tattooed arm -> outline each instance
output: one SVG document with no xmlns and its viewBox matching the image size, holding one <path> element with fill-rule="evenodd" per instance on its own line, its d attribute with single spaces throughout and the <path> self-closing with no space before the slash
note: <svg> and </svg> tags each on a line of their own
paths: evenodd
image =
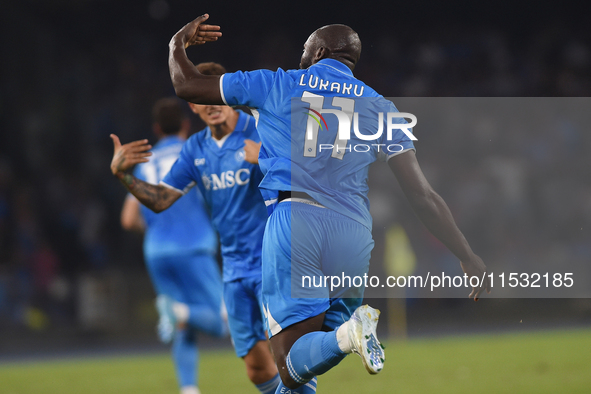
<svg viewBox="0 0 591 394">
<path fill-rule="evenodd" d="M 122 145 L 119 139 L 116 135 L 112 134 L 110 136 L 114 144 L 114 155 L 111 164 L 111 172 L 117 177 L 130 193 L 134 195 L 140 202 L 153 211 L 157 213 L 161 212 L 171 206 L 176 200 L 182 196 L 180 192 L 162 185 L 153 185 L 139 179 L 127 172 L 135 165 L 139 163 L 147 162 L 152 153 L 147 151 L 152 147 L 148 144 L 148 140 L 141 140 Z"/>
</svg>

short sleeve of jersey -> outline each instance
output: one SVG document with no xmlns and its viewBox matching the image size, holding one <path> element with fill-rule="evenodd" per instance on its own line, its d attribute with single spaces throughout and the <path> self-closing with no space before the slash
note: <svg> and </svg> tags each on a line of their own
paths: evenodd
<svg viewBox="0 0 591 394">
<path fill-rule="evenodd" d="M 227 73 L 223 75 L 220 80 L 220 89 L 223 101 L 228 105 L 232 106 L 239 105 L 244 105 L 253 108 L 261 108 L 265 102 L 273 85 L 275 78 L 275 72 L 268 70 L 255 70 L 257 71 L 245 72 L 240 71 L 233 73 Z"/>
<path fill-rule="evenodd" d="M 193 157 L 188 141 L 184 144 L 178 159 L 171 168 L 168 174 L 163 178 L 162 183 L 171 187 L 184 194 L 188 192 L 189 189 L 195 185 L 196 181 L 199 177 L 199 171 L 195 166 Z"/>
</svg>

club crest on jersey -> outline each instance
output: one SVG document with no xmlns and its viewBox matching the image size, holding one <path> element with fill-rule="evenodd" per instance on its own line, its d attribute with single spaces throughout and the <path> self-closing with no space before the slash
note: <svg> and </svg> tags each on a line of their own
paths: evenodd
<svg viewBox="0 0 591 394">
<path fill-rule="evenodd" d="M 245 157 L 245 153 L 244 149 L 239 149 L 241 150 L 236 151 L 235 156 L 236 161 L 240 163 L 244 161 Z"/>
</svg>

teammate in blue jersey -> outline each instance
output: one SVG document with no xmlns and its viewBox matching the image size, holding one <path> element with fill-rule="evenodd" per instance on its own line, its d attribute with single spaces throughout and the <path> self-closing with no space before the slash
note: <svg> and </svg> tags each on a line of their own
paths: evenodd
<svg viewBox="0 0 591 394">
<path fill-rule="evenodd" d="M 196 189 L 181 198 L 174 207 L 160 214 L 156 214 L 140 204 L 138 200 L 130 194 L 125 200 L 121 215 L 122 225 L 126 230 L 144 232 L 144 255 L 149 274 L 157 294 L 157 305 L 160 315 L 158 330 L 160 338 L 165 344 L 173 340 L 172 354 L 181 394 L 198 394 L 197 381 L 198 358 L 197 335 L 199 331 L 215 336 L 227 335 L 227 328 L 222 316 L 222 280 L 215 256 L 217 251 L 217 238 L 204 206 L 201 195 Z M 177 159 L 189 131 L 189 123 L 182 110 L 181 102 L 175 98 L 167 98 L 157 101 L 153 108 L 154 132 L 159 140 L 152 150 L 152 156 L 149 162 L 139 164 L 135 169 L 136 178 L 152 184 L 158 184 Z"/>
<path fill-rule="evenodd" d="M 210 211 L 213 225 L 219 234 L 223 261 L 224 299 L 228 314 L 228 321 L 236 354 L 244 359 L 249 378 L 262 393 L 274 393 L 280 379 L 266 338 L 262 311 L 262 290 L 261 255 L 264 228 L 268 214 L 263 198 L 258 188 L 263 176 L 257 164 L 260 142 L 253 117 L 224 105 L 200 105 L 190 104 L 191 109 L 207 124 L 206 129 L 191 136 L 184 144 L 177 160 L 158 185 L 151 185 L 126 172 L 133 165 L 144 160 L 148 148 L 145 141 L 137 141 L 121 146 L 116 136 L 112 136 L 115 144 L 115 153 L 111 168 L 133 195 L 146 206 L 156 212 L 165 211 L 182 196 L 194 192 L 191 188 L 196 184 Z M 196 68 L 201 74 L 218 75 L 226 73 L 221 65 L 214 63 L 201 63 Z"/>
<path fill-rule="evenodd" d="M 332 294 L 324 287 L 322 295 L 312 289 L 298 289 L 296 297 L 292 297 L 293 285 L 291 278 L 304 274 L 321 277 L 343 273 L 359 275 L 367 272 L 373 242 L 366 194 L 368 166 L 383 153 L 416 213 L 430 231 L 460 259 L 462 268 L 470 276 L 482 277 L 487 266 L 476 256 L 455 224 L 446 204 L 427 182 L 416 160 L 412 134 L 401 125 L 406 121 L 386 114 L 396 109 L 367 85 L 354 77 L 352 72 L 360 56 L 361 43 L 357 34 L 345 25 L 331 25 L 318 29 L 306 40 L 299 70 L 261 70 L 226 74 L 221 77 L 201 75 L 195 70 L 185 51 L 187 47 L 217 40 L 221 35 L 219 26 L 203 24 L 210 16 L 205 14 L 182 28 L 171 40 L 169 46 L 169 68 L 173 85 L 178 96 L 192 103 L 254 106 L 260 115 L 257 127 L 262 143 L 260 165 L 265 175 L 260 188 L 279 192 L 279 204 L 268 221 L 263 244 L 263 298 L 271 344 L 284 386 L 297 392 L 315 392 L 316 376 L 329 370 L 351 352 L 359 353 L 368 372 L 377 373 L 382 369 L 385 355 L 375 335 L 379 312 L 366 305 L 360 306 L 363 288 L 344 287 Z M 470 296 L 476 300 L 488 284 L 485 280 L 482 287 L 474 288 Z M 376 129 L 381 127 L 384 133 L 380 136 Z M 288 390 L 280 385 L 277 392 Z"/>
</svg>

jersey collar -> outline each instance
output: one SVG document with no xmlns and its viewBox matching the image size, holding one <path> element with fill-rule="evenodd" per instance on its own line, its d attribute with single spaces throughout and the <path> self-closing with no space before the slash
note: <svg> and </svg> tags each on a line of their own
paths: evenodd
<svg viewBox="0 0 591 394">
<path fill-rule="evenodd" d="M 206 129 L 206 133 L 205 137 L 208 142 L 214 149 L 214 151 L 222 151 L 226 149 L 235 149 L 235 142 L 233 142 L 235 139 L 234 135 L 240 132 L 245 132 L 248 128 L 250 120 L 252 121 L 248 115 L 242 111 L 237 110 L 239 117 L 237 121 L 236 125 L 233 131 L 228 135 L 226 140 L 221 148 L 220 148 L 214 140 L 212 134 L 211 130 L 208 126 Z"/>
<path fill-rule="evenodd" d="M 348 67 L 343 63 L 337 60 L 333 59 L 330 59 L 326 58 L 328 59 L 323 59 L 316 63 L 314 66 L 319 65 L 334 69 L 339 72 L 343 73 L 349 76 L 353 76 L 353 73 L 349 67 Z"/>
<path fill-rule="evenodd" d="M 247 130 L 249 120 L 250 120 L 247 114 L 239 110 L 237 110 L 239 117 L 236 125 L 234 131 L 239 131 L 243 132 Z"/>
</svg>

